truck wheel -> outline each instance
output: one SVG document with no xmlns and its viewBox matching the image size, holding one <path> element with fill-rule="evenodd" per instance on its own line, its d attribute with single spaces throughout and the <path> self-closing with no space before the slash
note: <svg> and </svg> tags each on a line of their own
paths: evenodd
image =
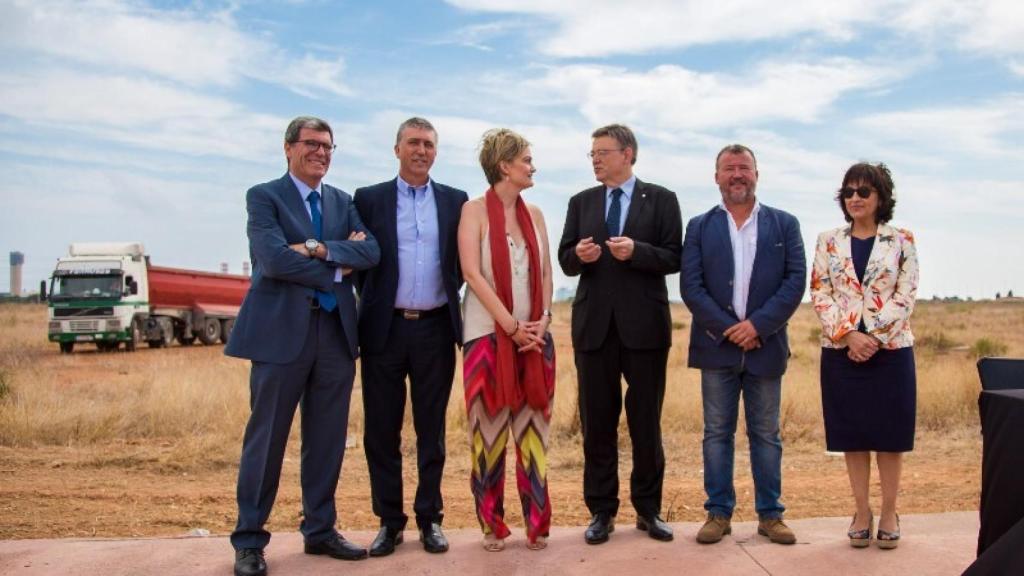
<svg viewBox="0 0 1024 576">
<path fill-rule="evenodd" d="M 59 344 L 60 352 L 63 354 L 72 354 L 74 347 L 75 342 L 60 342 Z"/>
<path fill-rule="evenodd" d="M 137 318 L 133 318 L 130 327 L 130 340 L 125 342 L 125 350 L 128 352 L 132 352 L 136 351 L 137 347 L 141 340 L 141 321 Z"/>
<path fill-rule="evenodd" d="M 227 345 L 232 331 L 234 323 L 234 319 L 225 319 L 222 323 L 220 339 L 223 344 Z"/>
<path fill-rule="evenodd" d="M 204 321 L 202 328 L 198 335 L 199 340 L 208 345 L 213 345 L 221 338 L 221 325 L 219 320 L 215 318 L 207 317 Z"/>
</svg>

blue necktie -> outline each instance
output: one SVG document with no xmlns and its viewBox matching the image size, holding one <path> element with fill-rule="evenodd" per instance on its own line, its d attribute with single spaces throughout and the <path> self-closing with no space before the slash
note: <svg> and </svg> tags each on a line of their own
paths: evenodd
<svg viewBox="0 0 1024 576">
<path fill-rule="evenodd" d="M 317 240 L 322 240 L 322 218 L 319 203 L 320 195 L 316 190 L 312 190 L 307 197 L 310 207 L 312 222 Z M 337 300 L 333 292 L 325 292 L 317 290 L 315 292 L 318 301 L 321 307 L 329 312 L 333 311 L 337 305 Z"/>
<path fill-rule="evenodd" d="M 623 192 L 619 187 L 611 191 L 612 199 L 608 211 L 606 221 L 606 225 L 609 237 L 616 237 L 620 235 L 621 203 L 621 197 Z"/>
</svg>

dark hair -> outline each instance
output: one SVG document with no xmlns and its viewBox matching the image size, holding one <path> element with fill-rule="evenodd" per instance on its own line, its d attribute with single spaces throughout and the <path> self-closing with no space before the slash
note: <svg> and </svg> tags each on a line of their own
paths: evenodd
<svg viewBox="0 0 1024 576">
<path fill-rule="evenodd" d="M 884 163 L 872 164 L 865 162 L 860 162 L 852 166 L 846 171 L 842 183 L 844 189 L 850 182 L 861 182 L 869 185 L 876 190 L 878 197 L 878 205 L 876 216 L 876 223 L 887 223 L 892 219 L 896 201 L 893 195 L 894 185 L 890 170 Z M 836 199 L 842 211 L 847 222 L 852 222 L 852 218 L 848 212 L 840 190 L 836 195 Z"/>
<path fill-rule="evenodd" d="M 426 119 L 419 117 L 413 117 L 404 121 L 399 127 L 396 136 L 396 145 L 400 144 L 403 131 L 408 128 L 415 128 L 432 131 L 436 140 L 437 138 L 437 132 L 433 125 Z"/>
<path fill-rule="evenodd" d="M 328 132 L 333 144 L 333 132 L 329 124 L 322 119 L 310 116 L 299 116 L 292 120 L 286 129 L 285 136 L 285 143 L 293 144 L 298 141 L 301 130 L 305 128 L 311 129 L 320 132 Z"/>
<path fill-rule="evenodd" d="M 617 141 L 623 149 L 630 148 L 633 152 L 631 160 L 631 166 L 636 163 L 638 152 L 638 145 L 635 135 L 629 127 L 619 124 L 612 124 L 596 129 L 592 134 L 591 138 L 610 137 Z"/>
<path fill-rule="evenodd" d="M 500 162 L 512 162 L 531 145 L 524 137 L 509 129 L 503 128 L 497 128 L 486 131 L 482 138 L 480 147 L 479 160 L 488 182 L 492 186 L 502 180 L 502 174 L 500 168 Z"/>
<path fill-rule="evenodd" d="M 740 154 L 747 153 L 753 159 L 755 171 L 757 167 L 757 161 L 754 153 L 749 147 L 736 143 L 733 144 L 730 144 L 722 148 L 717 155 L 715 162 L 716 171 L 717 173 L 718 163 L 722 155 L 727 153 L 732 154 Z"/>
</svg>

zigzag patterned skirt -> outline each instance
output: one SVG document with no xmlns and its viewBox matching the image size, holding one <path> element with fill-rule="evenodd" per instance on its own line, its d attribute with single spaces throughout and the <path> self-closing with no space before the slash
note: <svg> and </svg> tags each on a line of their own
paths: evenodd
<svg viewBox="0 0 1024 576">
<path fill-rule="evenodd" d="M 495 376 L 496 336 L 492 334 L 472 340 L 464 345 L 464 388 L 473 463 L 471 481 L 478 519 L 484 534 L 492 534 L 500 540 L 509 536 L 510 531 L 504 521 L 504 491 L 507 436 L 511 428 L 517 455 L 516 478 L 529 543 L 548 536 L 551 514 L 546 478 L 547 464 L 546 452 L 554 388 L 555 360 L 553 341 L 550 334 L 546 334 L 546 343 L 542 352 L 544 375 L 549 401 L 544 410 L 533 409 L 526 403 L 517 408 L 497 405 Z"/>
</svg>

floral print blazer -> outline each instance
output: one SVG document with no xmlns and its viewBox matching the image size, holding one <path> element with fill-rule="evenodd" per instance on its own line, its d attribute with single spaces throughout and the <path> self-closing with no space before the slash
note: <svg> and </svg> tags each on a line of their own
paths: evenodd
<svg viewBox="0 0 1024 576">
<path fill-rule="evenodd" d="M 909 321 L 914 306 L 919 277 L 915 243 L 912 232 L 879 223 L 876 238 L 864 273 L 863 282 L 858 281 L 851 255 L 851 225 L 824 232 L 818 236 L 812 271 L 810 287 L 811 300 L 822 325 L 821 346 L 829 348 L 844 348 L 840 341 L 848 332 L 856 331 L 862 319 L 868 334 L 879 340 L 883 349 L 894 349 L 912 346 L 914 341 Z"/>
</svg>

